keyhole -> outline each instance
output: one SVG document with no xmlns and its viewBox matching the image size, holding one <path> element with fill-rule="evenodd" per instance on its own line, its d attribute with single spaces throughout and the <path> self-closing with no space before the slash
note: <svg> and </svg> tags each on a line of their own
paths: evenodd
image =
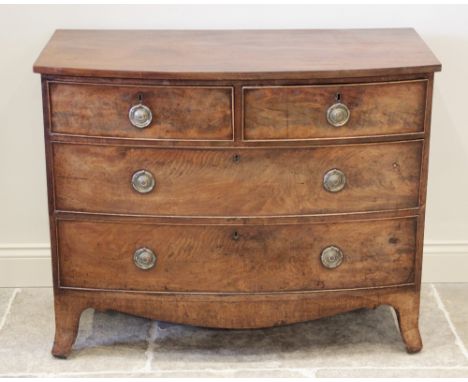
<svg viewBox="0 0 468 382">
<path fill-rule="evenodd" d="M 341 93 L 336 93 L 335 98 L 337 102 L 340 102 L 342 98 L 342 97 Z"/>
<path fill-rule="evenodd" d="M 138 99 L 139 103 L 142 103 L 143 96 L 140 92 L 140 94 L 138 94 Z"/>
<path fill-rule="evenodd" d="M 234 163 L 239 163 L 240 161 L 240 154 L 235 154 L 232 159 Z"/>
<path fill-rule="evenodd" d="M 232 235 L 232 239 L 237 241 L 238 239 L 239 241 L 240 236 L 237 230 L 235 231 L 234 231 Z"/>
</svg>

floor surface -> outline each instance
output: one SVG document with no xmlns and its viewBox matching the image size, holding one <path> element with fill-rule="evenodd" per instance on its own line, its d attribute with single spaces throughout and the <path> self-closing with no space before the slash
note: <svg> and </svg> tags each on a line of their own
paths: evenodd
<svg viewBox="0 0 468 382">
<path fill-rule="evenodd" d="M 410 355 L 406 353 L 396 325 L 393 310 L 386 305 L 373 310 L 361 310 L 310 322 L 263 330 L 244 331 L 213 330 L 153 321 L 117 313 L 99 313 L 89 309 L 82 314 L 79 333 L 72 355 L 66 360 L 55 359 L 50 354 L 54 331 L 52 290 L 48 288 L 0 289 L 0 377 L 16 376 L 121 377 L 305 377 L 468 377 L 468 284 L 423 284 L 420 326 L 424 347 L 421 353 Z"/>
</svg>

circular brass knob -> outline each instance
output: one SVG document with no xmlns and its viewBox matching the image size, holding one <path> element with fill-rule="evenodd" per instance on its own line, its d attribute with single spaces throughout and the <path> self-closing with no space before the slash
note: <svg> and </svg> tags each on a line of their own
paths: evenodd
<svg viewBox="0 0 468 382">
<path fill-rule="evenodd" d="M 344 256 L 342 252 L 338 247 L 334 246 L 329 246 L 324 249 L 323 250 L 321 254 L 321 261 L 324 267 L 331 269 L 337 268 L 342 262 Z"/>
<path fill-rule="evenodd" d="M 136 250 L 133 257 L 134 262 L 137 267 L 143 270 L 147 270 L 152 268 L 155 266 L 157 258 L 153 251 L 147 248 L 143 247 Z"/>
<path fill-rule="evenodd" d="M 143 194 L 148 193 L 154 189 L 155 185 L 155 180 L 153 175 L 149 171 L 145 170 L 139 170 L 134 173 L 132 177 L 132 185 L 134 189 L 138 192 Z"/>
<path fill-rule="evenodd" d="M 341 171 L 337 169 L 332 169 L 325 173 L 323 180 L 323 185 L 326 190 L 330 192 L 338 192 L 342 190 L 345 186 L 346 184 L 346 178 L 345 174 Z"/>
<path fill-rule="evenodd" d="M 350 112 L 348 108 L 345 104 L 341 103 L 336 103 L 329 107 L 327 111 L 327 119 L 330 124 L 336 127 L 339 127 L 345 125 L 348 121 L 350 116 Z"/>
<path fill-rule="evenodd" d="M 142 129 L 150 125 L 152 118 L 152 113 L 150 109 L 146 106 L 142 104 L 137 104 L 132 107 L 129 111 L 129 119 L 132 125 L 138 128 Z"/>
</svg>

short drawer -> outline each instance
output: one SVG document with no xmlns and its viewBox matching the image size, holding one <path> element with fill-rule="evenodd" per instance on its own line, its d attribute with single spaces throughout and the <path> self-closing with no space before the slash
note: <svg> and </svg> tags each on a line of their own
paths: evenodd
<svg viewBox="0 0 468 382">
<path fill-rule="evenodd" d="M 178 149 L 53 143 L 55 201 L 57 210 L 108 213 L 172 216 L 254 216 L 319 214 L 384 210 L 418 207 L 419 185 L 423 141 L 408 141 L 395 143 L 346 145 L 309 148 L 258 149 Z"/>
<path fill-rule="evenodd" d="M 114 85 L 59 83 L 49 82 L 51 132 L 77 135 L 145 139 L 196 140 L 233 140 L 233 93 L 231 87 L 145 86 L 120 86 Z"/>
<path fill-rule="evenodd" d="M 79 221 L 58 221 L 60 286 L 65 287 L 151 291 L 200 292 L 257 292 L 359 288 L 404 284 L 414 282 L 414 270 L 416 226 L 416 218 L 395 219 L 327 224 L 255 225 L 238 226 L 220 225 L 168 225 Z"/>
<path fill-rule="evenodd" d="M 244 140 L 295 140 L 325 138 L 341 138 L 414 133 L 424 131 L 427 80 L 416 81 L 343 85 L 303 86 L 243 87 L 244 116 L 243 135 Z"/>
</svg>

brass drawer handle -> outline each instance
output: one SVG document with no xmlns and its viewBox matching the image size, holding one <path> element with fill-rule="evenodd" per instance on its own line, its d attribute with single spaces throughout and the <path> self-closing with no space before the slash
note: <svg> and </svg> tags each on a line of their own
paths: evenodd
<svg viewBox="0 0 468 382">
<path fill-rule="evenodd" d="M 137 128 L 141 129 L 145 128 L 149 126 L 152 120 L 152 113 L 149 107 L 140 103 L 130 108 L 129 113 L 129 119 L 132 125 Z"/>
<path fill-rule="evenodd" d="M 156 182 L 154 177 L 152 173 L 146 170 L 139 170 L 134 173 L 132 177 L 132 185 L 135 190 L 140 193 L 145 194 L 150 192 L 154 189 Z"/>
<path fill-rule="evenodd" d="M 342 252 L 338 247 L 334 246 L 328 246 L 322 251 L 321 256 L 321 261 L 323 266 L 327 268 L 332 269 L 336 268 L 341 265 L 344 256 Z"/>
<path fill-rule="evenodd" d="M 148 270 L 154 267 L 156 263 L 157 258 L 153 251 L 147 248 L 143 247 L 138 249 L 134 252 L 133 259 L 136 266 L 140 269 L 144 270 Z"/>
<path fill-rule="evenodd" d="M 327 191 L 335 193 L 340 191 L 345 187 L 346 183 L 346 177 L 344 173 L 340 170 L 338 169 L 332 169 L 325 173 L 323 180 L 323 186 Z"/>
<path fill-rule="evenodd" d="M 345 125 L 348 121 L 350 117 L 350 112 L 348 108 L 345 104 L 338 102 L 329 107 L 327 111 L 327 119 L 329 123 L 333 126 L 338 127 Z"/>
</svg>

